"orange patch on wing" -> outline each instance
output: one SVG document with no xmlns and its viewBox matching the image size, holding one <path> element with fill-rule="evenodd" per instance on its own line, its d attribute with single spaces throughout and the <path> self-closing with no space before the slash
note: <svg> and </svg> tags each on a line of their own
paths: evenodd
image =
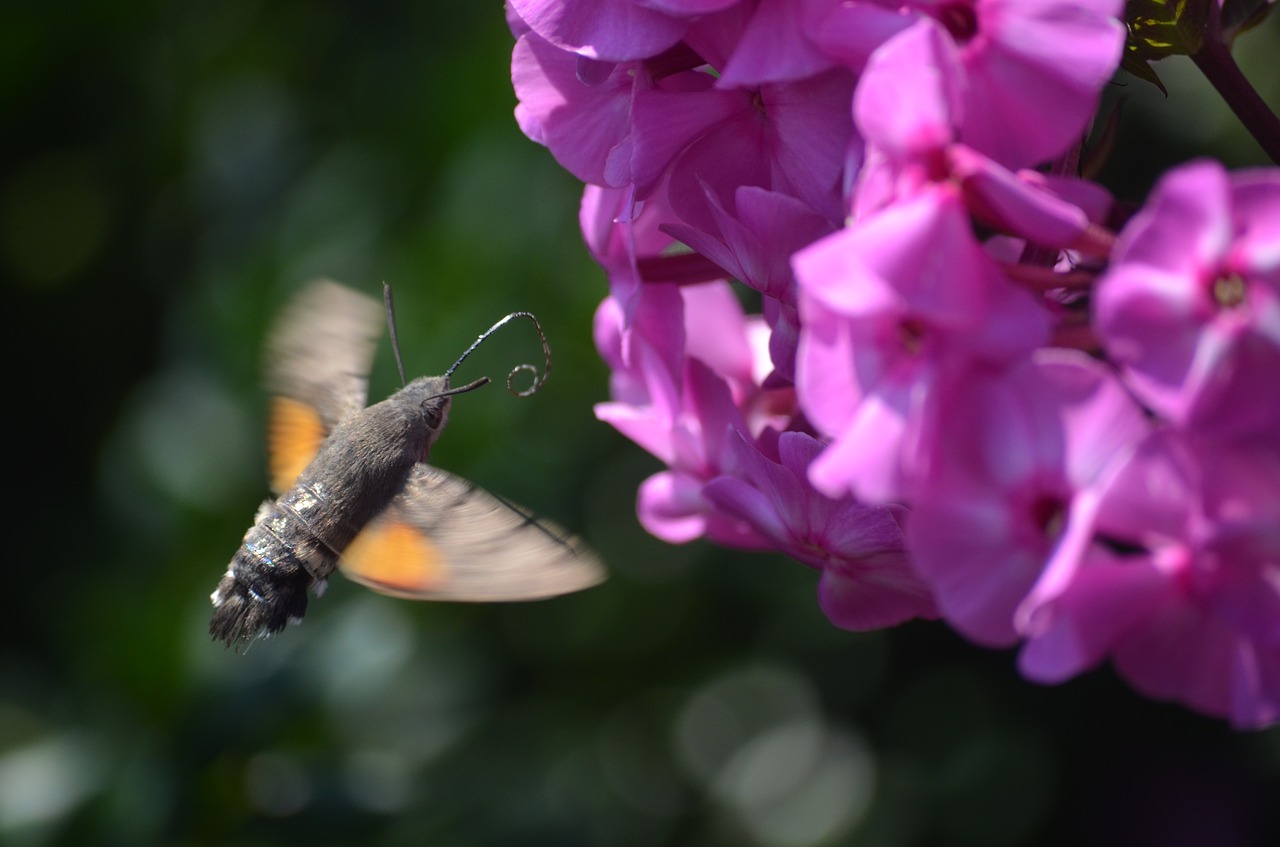
<svg viewBox="0 0 1280 847">
<path fill-rule="evenodd" d="M 288 490 L 315 456 L 328 432 L 320 415 L 313 407 L 288 397 L 278 396 L 272 399 L 269 415 L 267 441 L 270 482 L 273 489 L 280 492 Z"/>
<path fill-rule="evenodd" d="M 417 596 L 429 590 L 444 580 L 448 570 L 444 555 L 423 533 L 406 523 L 387 520 L 371 524 L 356 537 L 343 553 L 341 566 L 345 574 L 352 579 L 380 592 L 405 596 Z"/>
</svg>

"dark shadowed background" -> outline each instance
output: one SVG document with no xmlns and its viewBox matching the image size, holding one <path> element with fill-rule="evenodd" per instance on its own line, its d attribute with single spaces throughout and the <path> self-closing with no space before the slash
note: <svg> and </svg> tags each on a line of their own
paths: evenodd
<svg viewBox="0 0 1280 847">
<path fill-rule="evenodd" d="M 1216 721 L 1137 697 L 1105 668 L 1056 689 L 1021 681 L 1010 654 L 971 647 L 938 623 L 856 635 L 829 626 L 814 602 L 815 573 L 781 558 L 657 543 L 634 520 L 634 488 L 659 465 L 592 417 L 592 404 L 607 398 L 607 373 L 591 349 L 590 318 L 606 287 L 577 236 L 577 184 L 514 126 L 508 69 L 511 42 L 500 3 L 343 4 L 230 0 L 216 4 L 12 2 L 0 9 L 0 259 L 9 345 L 8 468 L 10 549 L 0 590 L 0 845 L 378 845 L 863 845 L 1274 844 L 1280 836 L 1280 732 L 1235 734 Z M 410 373 L 440 373 L 483 328 L 515 308 L 538 313 L 554 346 L 554 375 L 540 394 L 522 401 L 493 388 L 458 399 L 434 461 L 582 532 L 610 565 L 611 581 L 584 594 L 522 606 L 442 606 L 385 599 L 336 578 L 302 624 L 240 656 L 208 641 L 209 596 L 265 493 L 260 347 L 268 324 L 293 290 L 323 274 L 376 294 L 383 279 L 395 285 L 402 347 Z M 1132 80 L 1107 95 L 1128 100 L 1120 147 L 1104 179 L 1136 199 L 1165 166 L 1207 152 L 1235 166 L 1264 162 L 1187 63 L 1161 65 L 1170 99 Z M 507 328 L 465 367 L 496 375 L 539 354 L 528 331 Z M 1280 103 L 1276 20 L 1242 40 L 1245 68 Z M 397 387 L 385 343 L 371 380 L 375 399 Z"/>
</svg>

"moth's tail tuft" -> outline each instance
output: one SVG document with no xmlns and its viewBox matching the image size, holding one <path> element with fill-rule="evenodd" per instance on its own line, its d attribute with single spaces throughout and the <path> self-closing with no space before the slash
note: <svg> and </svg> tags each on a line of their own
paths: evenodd
<svg viewBox="0 0 1280 847">
<path fill-rule="evenodd" d="M 307 599 L 307 579 L 303 578 L 295 590 L 286 590 L 264 596 L 259 594 L 229 572 L 222 579 L 211 596 L 215 609 L 210 622 L 209 631 L 213 640 L 224 642 L 228 647 L 241 650 L 257 637 L 268 637 L 282 630 L 288 623 L 301 620 L 306 611 Z"/>
</svg>

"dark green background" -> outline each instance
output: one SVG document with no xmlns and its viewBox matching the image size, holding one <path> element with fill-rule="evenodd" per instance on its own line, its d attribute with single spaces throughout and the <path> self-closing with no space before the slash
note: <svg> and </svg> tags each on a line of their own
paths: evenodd
<svg viewBox="0 0 1280 847">
<path fill-rule="evenodd" d="M 510 41 L 500 3 L 344 4 L 232 0 L 217 4 L 7 3 L 0 12 L 0 266 L 7 296 L 9 552 L 0 589 L 0 844 L 810 845 L 1267 844 L 1280 835 L 1280 733 L 1235 734 L 1218 722 L 1139 698 L 1105 669 L 1053 689 L 1021 681 L 1010 654 L 972 648 L 938 623 L 856 635 L 830 627 L 814 604 L 814 573 L 777 557 L 662 545 L 634 521 L 634 489 L 658 464 L 592 418 L 592 404 L 607 398 L 607 374 L 590 345 L 590 317 L 606 286 L 578 240 L 576 184 L 514 126 L 508 68 Z M 554 377 L 528 401 L 491 389 L 459 399 L 433 460 L 581 531 L 610 564 L 611 581 L 584 594 L 526 606 L 463 607 L 394 602 L 336 579 L 302 625 L 239 656 L 207 641 L 208 597 L 266 491 L 262 457 L 261 338 L 290 292 L 320 274 L 375 292 L 384 279 L 395 285 L 405 363 L 412 373 L 439 372 L 497 316 L 526 308 L 542 317 L 555 352 Z M 1192 74 L 1161 65 L 1172 94 L 1166 102 L 1132 80 L 1107 95 L 1132 99 L 1108 183 L 1134 197 L 1168 164 L 1208 152 L 1237 165 L 1262 162 Z M 507 329 L 466 366 L 474 376 L 538 356 L 528 334 Z M 1253 75 L 1275 86 L 1276 22 L 1245 38 Z M 372 377 L 375 397 L 397 386 L 385 344 Z"/>
</svg>

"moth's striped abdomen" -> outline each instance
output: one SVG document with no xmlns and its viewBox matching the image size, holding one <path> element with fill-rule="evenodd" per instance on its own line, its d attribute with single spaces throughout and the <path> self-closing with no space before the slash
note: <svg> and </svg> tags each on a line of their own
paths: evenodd
<svg viewBox="0 0 1280 847">
<path fill-rule="evenodd" d="M 312 486 L 300 484 L 277 500 L 264 503 L 257 521 L 246 534 L 226 573 L 211 596 L 215 609 L 210 625 L 211 636 L 230 645 L 250 640 L 262 632 L 272 634 L 281 630 L 290 622 L 300 620 L 305 613 L 308 591 L 314 587 L 318 594 L 337 562 L 336 539 L 322 540 L 315 531 L 316 518 L 324 516 L 325 500 Z"/>
</svg>

